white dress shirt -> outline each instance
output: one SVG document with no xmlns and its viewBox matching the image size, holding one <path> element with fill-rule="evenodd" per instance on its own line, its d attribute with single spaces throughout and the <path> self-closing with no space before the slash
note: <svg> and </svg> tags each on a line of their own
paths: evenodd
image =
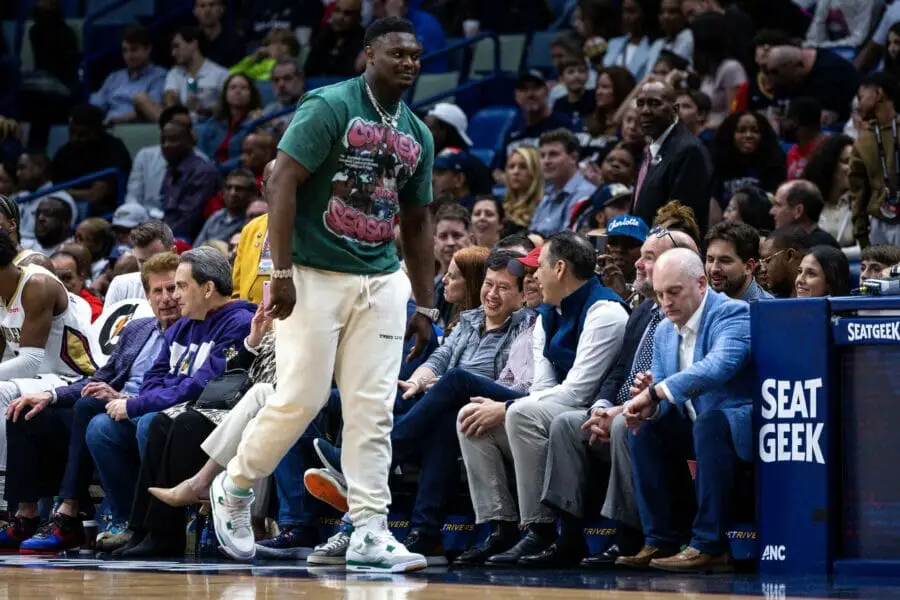
<svg viewBox="0 0 900 600">
<path fill-rule="evenodd" d="M 680 337 L 679 350 L 679 373 L 688 369 L 693 365 L 698 332 L 709 294 L 706 291 L 698 308 L 683 327 L 674 326 Z M 686 400 L 685 409 L 691 421 L 695 421 L 697 416 L 691 400 Z M 659 384 L 668 401 L 675 404 L 674 398 L 664 381 Z"/>
<path fill-rule="evenodd" d="M 651 164 L 656 164 L 659 153 L 663 144 L 678 122 L 677 117 L 674 122 L 655 140 L 650 143 L 649 148 L 651 159 Z"/>
<path fill-rule="evenodd" d="M 623 341 L 628 315 L 620 303 L 600 300 L 588 309 L 583 328 L 578 341 L 575 360 L 564 381 L 558 381 L 552 363 L 544 356 L 545 336 L 541 319 L 536 320 L 533 335 L 534 377 L 529 398 L 536 400 L 549 400 L 577 408 L 586 406 L 597 392 L 601 378 L 608 372 L 617 358 Z"/>
<path fill-rule="evenodd" d="M 110 306 L 125 299 L 137 299 L 146 300 L 146 295 L 143 286 L 140 272 L 133 272 L 114 277 L 110 283 L 105 299 L 105 305 Z"/>
</svg>

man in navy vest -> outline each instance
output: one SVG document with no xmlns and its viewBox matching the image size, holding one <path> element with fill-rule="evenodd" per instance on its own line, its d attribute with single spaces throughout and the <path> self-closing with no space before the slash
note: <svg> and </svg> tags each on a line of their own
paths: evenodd
<svg viewBox="0 0 900 600">
<path fill-rule="evenodd" d="M 534 329 L 534 378 L 530 395 L 508 404 L 504 427 L 497 427 L 477 437 L 460 433 L 460 443 L 469 479 L 472 492 L 477 523 L 523 522 L 528 528 L 528 535 L 512 547 L 495 549 L 498 553 L 487 557 L 487 565 L 515 565 L 521 557 L 536 554 L 549 547 L 556 540 L 556 516 L 550 508 L 541 504 L 550 425 L 555 416 L 574 409 L 586 409 L 594 397 L 601 382 L 618 357 L 628 316 L 621 298 L 600 283 L 595 274 L 596 256 L 595 247 L 585 238 L 569 231 L 552 235 L 545 244 L 520 261 L 524 266 L 536 269 L 535 279 L 541 284 L 544 303 L 538 310 L 540 317 Z M 511 459 L 514 465 L 521 520 L 509 490 L 505 464 Z"/>
</svg>

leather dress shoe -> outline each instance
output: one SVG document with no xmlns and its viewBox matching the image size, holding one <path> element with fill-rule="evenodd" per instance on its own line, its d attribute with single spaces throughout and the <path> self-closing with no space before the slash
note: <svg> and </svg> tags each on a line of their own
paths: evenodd
<svg viewBox="0 0 900 600">
<path fill-rule="evenodd" d="M 531 531 L 514 546 L 507 551 L 500 554 L 496 554 L 488 558 L 485 564 L 489 566 L 516 566 L 521 557 L 535 555 L 541 553 L 552 544 L 552 540 L 547 540 L 539 537 L 535 533 Z"/>
<path fill-rule="evenodd" d="M 666 558 L 656 558 L 650 561 L 649 566 L 653 569 L 684 573 L 720 573 L 733 571 L 733 565 L 729 552 L 718 555 L 706 554 L 692 547 L 687 547 L 676 555 Z"/>
<path fill-rule="evenodd" d="M 627 556 L 631 553 L 623 552 L 618 544 L 613 544 L 604 551 L 597 555 L 586 558 L 581 561 L 581 566 L 587 568 L 602 570 L 615 568 L 617 559 L 622 556 Z"/>
<path fill-rule="evenodd" d="M 468 549 L 457 557 L 452 564 L 455 566 L 482 566 L 488 558 L 498 554 L 504 553 L 517 544 L 521 538 L 519 534 L 511 534 L 496 530 L 479 546 Z"/>
<path fill-rule="evenodd" d="M 518 565 L 525 566 L 543 568 L 570 568 L 577 567 L 582 559 L 587 553 L 587 546 L 583 539 L 576 542 L 561 542 L 558 540 L 543 551 L 537 554 L 525 556 L 519 559 Z"/>
<path fill-rule="evenodd" d="M 616 561 L 616 566 L 638 569 L 645 569 L 649 567 L 650 563 L 653 559 L 666 558 L 673 556 L 679 551 L 676 549 L 666 549 L 645 545 L 636 555 L 630 556 L 620 556 Z"/>
</svg>

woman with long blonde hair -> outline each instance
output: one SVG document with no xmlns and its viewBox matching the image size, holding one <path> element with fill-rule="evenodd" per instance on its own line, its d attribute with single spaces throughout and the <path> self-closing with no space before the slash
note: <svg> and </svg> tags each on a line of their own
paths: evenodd
<svg viewBox="0 0 900 600">
<path fill-rule="evenodd" d="M 506 190 L 503 202 L 503 207 L 506 214 L 506 224 L 501 238 L 529 228 L 536 207 L 543 197 L 545 184 L 540 162 L 540 154 L 537 148 L 530 146 L 520 146 L 513 150 L 507 160 L 505 171 Z"/>
<path fill-rule="evenodd" d="M 444 278 L 444 297 L 446 301 L 454 306 L 453 317 L 447 326 L 444 334 L 445 340 L 457 323 L 461 312 L 481 306 L 480 294 L 487 268 L 485 263 L 490 252 L 488 248 L 476 246 L 460 249 L 455 253 Z"/>
</svg>

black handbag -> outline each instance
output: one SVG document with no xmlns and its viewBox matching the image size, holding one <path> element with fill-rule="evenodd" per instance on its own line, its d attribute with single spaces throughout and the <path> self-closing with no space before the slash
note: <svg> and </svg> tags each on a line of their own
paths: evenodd
<svg viewBox="0 0 900 600">
<path fill-rule="evenodd" d="M 222 410 L 230 410 L 239 402 L 252 385 L 248 371 L 244 370 L 234 370 L 209 380 L 193 407 L 197 409 Z"/>
</svg>

